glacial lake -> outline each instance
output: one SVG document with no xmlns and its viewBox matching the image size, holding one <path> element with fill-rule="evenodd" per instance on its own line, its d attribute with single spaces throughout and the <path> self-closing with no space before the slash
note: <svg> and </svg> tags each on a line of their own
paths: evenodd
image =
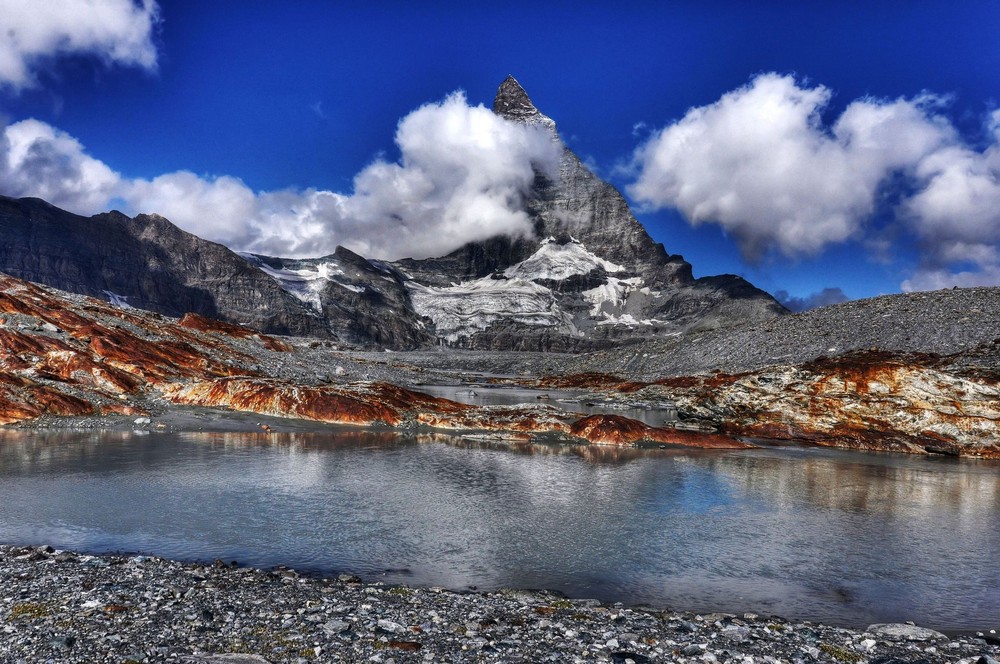
<svg viewBox="0 0 1000 664">
<path fill-rule="evenodd" d="M 640 450 L 532 445 L 509 446 L 454 436 L 328 430 L 317 433 L 229 433 L 35 432 L 0 431 L 0 543 L 41 544 L 90 552 L 140 552 L 187 560 L 223 560 L 264 567 L 283 565 L 321 573 L 351 572 L 370 580 L 461 589 L 548 588 L 577 597 L 700 611 L 754 612 L 852 626 L 907 620 L 942 630 L 1000 628 L 1000 463 L 790 447 L 744 451 Z"/>
</svg>

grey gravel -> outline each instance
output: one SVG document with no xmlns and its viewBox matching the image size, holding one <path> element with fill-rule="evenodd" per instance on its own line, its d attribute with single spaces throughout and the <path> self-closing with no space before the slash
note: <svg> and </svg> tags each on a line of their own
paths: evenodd
<svg viewBox="0 0 1000 664">
<path fill-rule="evenodd" d="M 949 637 L 935 633 L 924 641 L 909 641 L 909 630 L 856 630 L 747 614 L 697 614 L 636 608 L 566 598 L 552 592 L 519 590 L 474 593 L 362 583 L 355 577 L 310 578 L 285 568 L 265 570 L 235 567 L 231 563 L 191 564 L 144 556 L 93 556 L 36 548 L 0 547 L 0 662 L 175 662 L 215 664 L 342 662 L 633 662 L 685 662 L 755 664 L 946 662 L 995 664 L 1000 647 L 978 636 Z"/>
<path fill-rule="evenodd" d="M 472 376 L 479 372 L 513 376 L 533 376 L 591 372 L 615 374 L 633 380 L 654 380 L 665 377 L 719 371 L 733 373 L 777 365 L 798 364 L 823 356 L 833 357 L 853 351 L 875 349 L 888 351 L 951 354 L 973 349 L 1000 337 L 1000 287 L 959 289 L 892 295 L 854 301 L 759 322 L 753 322 L 675 336 L 660 337 L 622 345 L 614 349 L 574 355 L 562 353 L 498 353 L 455 350 L 355 355 L 369 364 L 365 370 L 372 371 L 388 354 L 397 365 L 405 363 L 421 370 L 425 378 L 441 375 Z M 978 358 L 988 366 L 1000 368 L 1000 358 L 994 354 Z"/>
</svg>

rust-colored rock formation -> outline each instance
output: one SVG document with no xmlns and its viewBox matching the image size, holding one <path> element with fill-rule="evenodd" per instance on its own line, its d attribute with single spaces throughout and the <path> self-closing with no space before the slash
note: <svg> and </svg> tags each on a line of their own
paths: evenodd
<svg viewBox="0 0 1000 664">
<path fill-rule="evenodd" d="M 631 381 L 609 374 L 589 372 L 589 373 L 570 374 L 561 376 L 546 376 L 535 381 L 536 387 L 561 389 L 574 388 L 589 389 L 593 388 L 612 389 L 621 392 L 631 392 L 645 387 L 645 383 Z"/>
<path fill-rule="evenodd" d="M 198 314 L 189 312 L 184 315 L 178 322 L 178 326 L 205 332 L 211 332 L 240 339 L 251 338 L 258 339 L 265 348 L 273 351 L 290 352 L 292 347 L 270 336 L 242 326 L 209 318 Z"/>
<path fill-rule="evenodd" d="M 668 428 L 652 427 L 640 421 L 618 415 L 608 414 L 596 414 L 577 420 L 570 428 L 570 434 L 592 443 L 616 445 L 629 445 L 639 442 L 650 442 L 713 449 L 745 449 L 755 447 L 750 444 L 727 436 L 711 433 Z"/>
<path fill-rule="evenodd" d="M 645 427 L 636 433 L 632 419 L 609 417 L 600 427 L 601 435 L 571 434 L 577 416 L 546 405 L 502 406 L 470 406 L 387 383 L 308 384 L 261 374 L 259 360 L 269 353 L 294 355 L 295 349 L 284 342 L 238 326 L 188 314 L 178 321 L 138 310 L 122 310 L 95 299 L 69 296 L 0 274 L 0 311 L 8 317 L 0 320 L 0 423 L 9 424 L 48 415 L 69 416 L 142 413 L 136 401 L 157 396 L 177 404 L 221 408 L 266 415 L 352 425 L 508 432 L 516 436 L 551 435 L 604 444 L 629 445 L 640 439 L 708 447 L 721 445 L 714 438 Z"/>
<path fill-rule="evenodd" d="M 981 354 L 982 348 L 952 357 L 870 351 L 852 353 L 833 358 L 822 358 L 797 366 L 776 366 L 739 374 L 713 374 L 673 377 L 646 384 L 636 383 L 612 376 L 581 374 L 545 384 L 569 384 L 607 392 L 636 393 L 651 400 L 673 399 L 683 415 L 708 423 L 727 436 L 812 442 L 823 445 L 857 449 L 1000 458 L 1000 377 L 995 370 L 964 368 L 962 356 Z"/>
<path fill-rule="evenodd" d="M 99 300 L 65 294 L 0 274 L 0 424 L 10 424 L 47 416 L 131 415 L 145 412 L 159 400 L 331 423 L 436 429 L 502 431 L 527 436 L 547 435 L 609 446 L 627 446 L 642 442 L 710 448 L 746 448 L 740 437 L 800 440 L 841 447 L 1000 458 L 1000 376 L 995 369 L 1000 342 L 950 357 L 870 351 L 814 360 L 798 366 L 775 366 L 748 373 L 670 377 L 649 384 L 604 374 L 595 373 L 543 379 L 539 385 L 628 394 L 630 399 L 648 402 L 672 399 L 683 416 L 709 425 L 719 433 L 654 427 L 617 415 L 581 416 L 544 405 L 483 407 L 461 404 L 388 383 L 336 382 L 286 371 L 283 378 L 267 373 L 301 360 L 300 351 L 289 344 L 244 328 L 188 314 L 179 321 L 144 311 L 119 309 Z"/>
</svg>

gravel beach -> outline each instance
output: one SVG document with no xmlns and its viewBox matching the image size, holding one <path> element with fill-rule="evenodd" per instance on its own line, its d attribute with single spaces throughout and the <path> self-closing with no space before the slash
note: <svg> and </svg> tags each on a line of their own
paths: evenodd
<svg viewBox="0 0 1000 664">
<path fill-rule="evenodd" d="M 287 662 L 630 662 L 846 663 L 959 662 L 966 664 L 997 664 L 1000 648 L 994 634 L 949 636 L 911 625 L 883 625 L 854 630 L 756 615 L 698 614 L 608 605 L 542 591 L 509 590 L 487 593 L 466 593 L 366 583 L 353 576 L 326 578 L 303 576 L 290 569 L 257 570 L 217 560 L 214 564 L 191 564 L 144 556 L 92 556 L 37 547 L 0 546 L 0 661 L 7 663 L 62 662 L 170 662 L 248 664 Z"/>
</svg>

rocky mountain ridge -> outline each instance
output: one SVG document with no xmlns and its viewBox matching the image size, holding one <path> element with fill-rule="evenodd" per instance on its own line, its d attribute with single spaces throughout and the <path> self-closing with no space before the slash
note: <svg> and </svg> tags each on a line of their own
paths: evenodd
<svg viewBox="0 0 1000 664">
<path fill-rule="evenodd" d="M 368 347 L 411 349 L 437 345 L 503 350 L 593 350 L 621 343 L 775 317 L 786 312 L 772 297 L 732 274 L 694 280 L 690 264 L 653 241 L 615 188 L 594 175 L 560 139 L 554 122 L 539 111 L 516 80 L 509 76 L 499 87 L 493 111 L 510 121 L 545 127 L 563 151 L 557 180 L 539 173 L 523 202 L 536 231 L 532 238 L 497 237 L 467 245 L 441 258 L 387 262 L 367 259 L 342 248 L 329 256 L 304 260 L 241 254 L 184 232 L 157 215 L 126 216 L 116 211 L 84 219 L 39 200 L 0 198 L 0 219 L 5 241 L 0 247 L 0 270 L 28 280 L 172 316 L 191 312 L 251 327 L 266 333 L 312 336 Z"/>
</svg>

